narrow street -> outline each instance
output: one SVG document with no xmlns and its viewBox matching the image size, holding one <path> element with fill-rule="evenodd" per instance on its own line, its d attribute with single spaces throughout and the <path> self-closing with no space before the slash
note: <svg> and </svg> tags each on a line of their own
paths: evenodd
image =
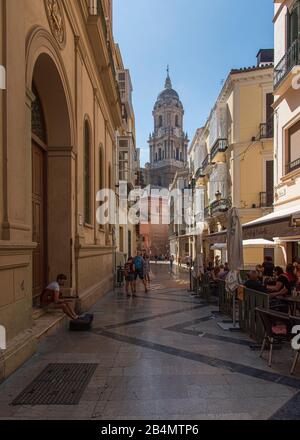
<svg viewBox="0 0 300 440">
<path fill-rule="evenodd" d="M 92 308 L 95 318 L 92 333 L 71 333 L 65 328 L 53 336 L 49 336 L 40 344 L 37 354 L 0 386 L 0 419 L 123 419 L 171 419 L 175 420 L 192 419 L 291 419 L 299 417 L 300 393 L 299 368 L 294 379 L 288 375 L 291 353 L 284 356 L 276 350 L 274 369 L 268 368 L 266 362 L 258 358 L 258 352 L 250 349 L 251 342 L 243 333 L 225 333 L 217 327 L 217 307 L 209 306 L 188 294 L 188 271 L 181 270 L 174 276 L 169 275 L 167 265 L 153 263 L 151 291 L 146 296 L 140 283 L 137 298 L 129 301 L 121 291 L 108 294 Z M 11 406 L 12 402 L 41 372 L 49 363 L 92 363 L 98 365 L 78 404 L 73 406 Z"/>
</svg>

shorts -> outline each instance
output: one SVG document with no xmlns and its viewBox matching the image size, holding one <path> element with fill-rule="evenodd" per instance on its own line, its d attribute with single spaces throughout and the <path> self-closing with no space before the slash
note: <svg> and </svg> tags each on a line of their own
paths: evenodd
<svg viewBox="0 0 300 440">
<path fill-rule="evenodd" d="M 136 270 L 134 279 L 137 280 L 138 276 L 140 279 L 140 280 L 144 280 L 144 275 L 143 270 Z"/>
<path fill-rule="evenodd" d="M 131 274 L 127 276 L 126 275 L 125 280 L 128 282 L 133 282 L 135 278 L 135 275 L 133 274 Z"/>
</svg>

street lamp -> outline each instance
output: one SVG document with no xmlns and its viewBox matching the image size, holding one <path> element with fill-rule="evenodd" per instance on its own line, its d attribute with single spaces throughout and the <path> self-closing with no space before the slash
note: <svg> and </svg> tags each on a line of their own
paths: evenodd
<svg viewBox="0 0 300 440">
<path fill-rule="evenodd" d="M 215 195 L 217 203 L 218 202 L 220 202 L 222 198 L 222 195 L 220 191 L 218 190 Z"/>
</svg>

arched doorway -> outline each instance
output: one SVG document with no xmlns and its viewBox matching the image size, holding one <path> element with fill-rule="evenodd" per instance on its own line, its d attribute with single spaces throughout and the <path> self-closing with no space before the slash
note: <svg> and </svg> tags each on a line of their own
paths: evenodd
<svg viewBox="0 0 300 440">
<path fill-rule="evenodd" d="M 67 101 L 65 87 L 56 63 L 48 53 L 41 53 L 35 61 L 31 81 L 31 89 L 33 96 L 31 116 L 32 176 L 32 235 L 36 248 L 33 253 L 32 268 L 33 296 L 33 303 L 37 305 L 40 294 L 48 283 L 54 280 L 59 273 L 65 273 L 68 278 L 69 287 L 72 288 L 73 254 L 72 225 L 74 206 L 74 185 L 72 185 L 72 177 L 75 169 L 72 142 L 69 106 Z"/>
</svg>

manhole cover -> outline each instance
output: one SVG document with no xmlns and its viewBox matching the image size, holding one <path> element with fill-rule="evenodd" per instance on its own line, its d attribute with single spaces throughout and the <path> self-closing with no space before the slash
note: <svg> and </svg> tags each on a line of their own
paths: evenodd
<svg viewBox="0 0 300 440">
<path fill-rule="evenodd" d="M 77 405 L 80 401 L 82 395 L 98 365 L 96 364 L 49 364 L 35 380 L 10 404 L 14 406 L 21 405 L 29 405 L 33 406 L 38 405 Z"/>
</svg>

